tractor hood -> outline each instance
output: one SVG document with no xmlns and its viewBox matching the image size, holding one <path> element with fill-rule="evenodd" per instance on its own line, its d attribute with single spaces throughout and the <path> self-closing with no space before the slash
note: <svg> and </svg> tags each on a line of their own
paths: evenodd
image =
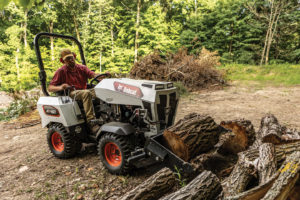
<svg viewBox="0 0 300 200">
<path fill-rule="evenodd" d="M 96 96 L 107 103 L 114 104 L 138 105 L 142 105 L 142 101 L 146 101 L 151 103 L 155 102 L 157 94 L 162 93 L 176 91 L 176 88 L 174 87 L 172 82 L 148 81 L 150 80 L 137 80 L 126 78 L 113 78 L 109 79 L 103 79 L 100 83 L 96 85 L 95 90 Z"/>
</svg>

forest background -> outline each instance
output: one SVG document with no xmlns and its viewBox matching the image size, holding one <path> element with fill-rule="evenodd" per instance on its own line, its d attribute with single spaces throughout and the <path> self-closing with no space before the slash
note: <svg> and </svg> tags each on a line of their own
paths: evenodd
<svg viewBox="0 0 300 200">
<path fill-rule="evenodd" d="M 257 65 L 262 69 L 269 64 L 285 64 L 279 68 L 286 72 L 286 66 L 299 66 L 300 56 L 300 22 L 299 0 L 169 0 L 56 0 L 0 0 L 0 90 L 12 92 L 20 90 L 28 90 L 39 85 L 38 66 L 32 42 L 35 35 L 40 32 L 47 32 L 75 36 L 82 44 L 84 49 L 88 67 L 96 72 L 105 71 L 120 73 L 127 73 L 135 63 L 144 56 L 157 50 L 162 56 L 167 56 L 169 52 L 176 52 L 182 47 L 187 48 L 189 54 L 198 54 L 203 47 L 211 51 L 217 51 L 220 56 L 224 68 L 233 64 L 240 64 L 235 70 L 240 71 L 244 69 L 249 70 L 248 65 Z M 62 64 L 58 61 L 60 49 L 69 47 L 79 55 L 76 45 L 59 39 L 47 39 L 42 40 L 40 44 L 48 81 Z"/>
</svg>

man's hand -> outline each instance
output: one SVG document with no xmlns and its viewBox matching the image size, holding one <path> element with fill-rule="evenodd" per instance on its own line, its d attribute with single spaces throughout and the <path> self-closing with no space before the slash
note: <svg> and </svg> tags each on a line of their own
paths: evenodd
<svg viewBox="0 0 300 200">
<path fill-rule="evenodd" d="M 59 87 L 61 87 L 61 90 L 65 90 L 67 88 L 71 86 L 69 85 L 65 83 L 66 84 L 63 84 Z"/>
<path fill-rule="evenodd" d="M 64 90 L 69 87 L 71 87 L 67 84 L 63 84 L 59 86 L 49 85 L 48 89 L 49 91 L 50 92 L 56 92 Z"/>
</svg>

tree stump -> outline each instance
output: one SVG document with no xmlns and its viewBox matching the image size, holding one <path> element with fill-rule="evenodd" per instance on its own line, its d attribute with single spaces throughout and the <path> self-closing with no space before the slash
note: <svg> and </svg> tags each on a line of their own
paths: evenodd
<svg viewBox="0 0 300 200">
<path fill-rule="evenodd" d="M 214 199 L 218 196 L 222 189 L 219 180 L 212 172 L 208 171 L 204 171 L 194 179 L 187 185 L 179 190 L 160 199 L 161 200 L 171 200 L 169 199 L 176 200 L 195 199 L 199 200 Z"/>
<path fill-rule="evenodd" d="M 176 180 L 175 176 L 172 171 L 168 168 L 164 168 L 159 171 L 150 177 L 145 181 L 132 190 L 128 192 L 123 196 L 122 195 L 121 200 L 152 200 L 157 199 L 159 198 L 172 189 L 172 188 L 175 184 Z"/>
<path fill-rule="evenodd" d="M 163 135 L 166 143 L 170 150 L 185 161 L 188 161 L 200 153 L 206 152 L 213 148 L 218 141 L 219 136 L 224 130 L 218 125 L 214 121 L 210 116 L 195 114 L 197 113 L 191 113 L 180 120 L 174 125 L 165 130 Z"/>
</svg>

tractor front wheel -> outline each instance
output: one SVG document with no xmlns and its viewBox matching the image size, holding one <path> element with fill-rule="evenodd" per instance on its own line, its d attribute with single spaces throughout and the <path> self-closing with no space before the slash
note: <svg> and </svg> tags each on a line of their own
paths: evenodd
<svg viewBox="0 0 300 200">
<path fill-rule="evenodd" d="M 47 136 L 47 140 L 49 148 L 53 155 L 59 158 L 64 158 L 64 159 L 73 157 L 80 149 L 81 147 L 81 143 L 74 138 L 71 134 L 67 132 L 63 125 L 59 124 L 54 124 L 49 127 Z"/>
<path fill-rule="evenodd" d="M 129 164 L 127 161 L 130 155 L 130 146 L 129 138 L 125 136 L 121 136 L 110 133 L 106 133 L 99 141 L 98 148 L 98 153 L 100 157 L 100 159 L 106 168 L 113 174 L 125 174 L 129 172 L 130 168 Z"/>
</svg>

